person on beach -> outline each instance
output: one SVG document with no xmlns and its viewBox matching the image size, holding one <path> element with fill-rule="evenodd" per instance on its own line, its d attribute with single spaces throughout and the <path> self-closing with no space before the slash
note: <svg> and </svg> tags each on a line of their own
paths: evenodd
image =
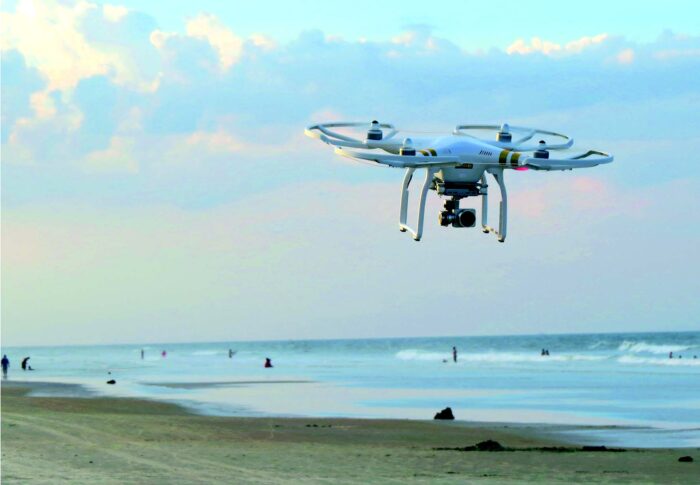
<svg viewBox="0 0 700 485">
<path fill-rule="evenodd" d="M 145 352 L 144 354 L 144 349 L 141 349 L 141 353 L 140 351 L 141 356 L 141 360 L 145 359 L 144 358 Z"/>
<path fill-rule="evenodd" d="M 228 353 L 229 358 L 231 358 L 234 356 L 236 352 L 231 349 L 230 350 L 229 348 Z"/>
<path fill-rule="evenodd" d="M 452 350 L 453 358 L 453 362 L 455 362 L 456 363 L 458 359 L 458 352 L 455 346 L 454 345 Z"/>
<path fill-rule="evenodd" d="M 33 370 L 31 366 L 28 363 L 28 362 L 30 358 L 29 355 L 22 360 L 21 365 L 22 370 L 26 371 L 27 370 Z"/>
<path fill-rule="evenodd" d="M 672 359 L 673 357 L 673 352 L 671 352 L 673 351 L 669 352 L 669 359 Z"/>
<path fill-rule="evenodd" d="M 265 358 L 264 368 L 272 368 L 273 366 L 270 358 Z"/>
<path fill-rule="evenodd" d="M 10 362 L 6 355 L 3 355 L 1 362 L 3 377 L 3 378 L 7 378 L 7 374 L 10 363 Z"/>
<path fill-rule="evenodd" d="M 166 350 L 163 350 L 161 354 L 164 359 L 167 355 L 167 354 Z"/>
</svg>

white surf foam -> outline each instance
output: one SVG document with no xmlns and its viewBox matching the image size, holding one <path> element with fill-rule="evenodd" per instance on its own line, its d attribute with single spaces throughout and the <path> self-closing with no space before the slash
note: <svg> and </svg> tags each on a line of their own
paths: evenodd
<svg viewBox="0 0 700 485">
<path fill-rule="evenodd" d="M 700 366 L 700 359 L 687 358 L 675 358 L 671 359 L 667 358 L 656 358 L 632 356 L 628 355 L 626 356 L 622 356 L 617 359 L 618 362 L 624 364 L 652 365 L 669 366 Z"/>
<path fill-rule="evenodd" d="M 686 350 L 690 348 L 689 346 L 674 344 L 650 344 L 644 341 L 638 342 L 624 340 L 617 349 L 624 352 L 640 353 L 667 354 L 670 352 L 677 352 Z"/>
<path fill-rule="evenodd" d="M 459 362 L 488 362 L 492 363 L 543 362 L 582 361 L 599 361 L 607 359 L 607 356 L 574 354 L 558 354 L 547 356 L 541 356 L 539 352 L 527 353 L 510 353 L 498 352 L 476 353 L 460 352 L 458 356 Z M 408 349 L 397 352 L 396 358 L 403 360 L 428 361 L 439 361 L 453 359 L 451 353 L 441 353 L 426 351 L 415 349 Z"/>
</svg>

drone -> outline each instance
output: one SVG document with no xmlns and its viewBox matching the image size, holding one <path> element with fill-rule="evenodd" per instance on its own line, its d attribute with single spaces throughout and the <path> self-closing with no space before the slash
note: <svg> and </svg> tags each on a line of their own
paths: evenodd
<svg viewBox="0 0 700 485">
<path fill-rule="evenodd" d="M 481 226 L 484 233 L 493 233 L 501 243 L 506 240 L 508 203 L 504 175 L 506 170 L 522 171 L 529 170 L 567 170 L 590 167 L 613 162 L 613 155 L 601 151 L 589 150 L 573 154 L 569 150 L 575 141 L 569 136 L 551 131 L 510 125 L 506 123 L 499 125 L 458 125 L 451 134 L 435 134 L 431 136 L 401 137 L 394 125 L 375 121 L 368 124 L 364 122 L 335 122 L 312 125 L 305 130 L 305 134 L 335 147 L 336 154 L 356 160 L 405 170 L 401 191 L 399 226 L 400 232 L 408 232 L 415 241 L 420 241 L 422 235 L 427 191 L 433 190 L 446 199 L 438 220 L 443 227 L 468 228 L 476 226 L 476 210 L 460 208 L 460 200 L 470 197 L 482 197 Z M 409 189 L 414 173 L 419 169 L 425 169 L 425 176 L 420 194 L 416 230 L 407 225 Z M 487 174 L 491 174 L 499 186 L 501 199 L 497 229 L 488 225 L 488 191 Z M 364 139 L 337 131 L 357 130 L 368 127 Z"/>
</svg>

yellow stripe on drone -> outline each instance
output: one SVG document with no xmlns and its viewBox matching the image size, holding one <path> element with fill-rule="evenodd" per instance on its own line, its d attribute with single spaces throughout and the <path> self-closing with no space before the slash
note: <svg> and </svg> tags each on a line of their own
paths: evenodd
<svg viewBox="0 0 700 485">
<path fill-rule="evenodd" d="M 431 154 L 433 156 L 437 156 L 437 153 L 435 149 L 431 148 L 428 149 L 428 150 Z"/>
<path fill-rule="evenodd" d="M 505 149 L 507 150 L 502 150 L 499 155 L 499 164 L 504 165 L 506 164 L 506 161 L 510 151 L 510 150 Z"/>
<path fill-rule="evenodd" d="M 428 151 L 424 149 L 419 150 L 420 153 L 425 156 L 429 156 L 430 155 Z"/>
<path fill-rule="evenodd" d="M 517 167 L 518 165 L 518 161 L 521 155 L 521 153 L 519 152 L 514 152 L 511 157 L 510 159 L 511 167 Z"/>
</svg>

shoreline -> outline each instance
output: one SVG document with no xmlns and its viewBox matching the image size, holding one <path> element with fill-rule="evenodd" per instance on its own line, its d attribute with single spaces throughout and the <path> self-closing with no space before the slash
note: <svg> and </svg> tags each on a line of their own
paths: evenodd
<svg viewBox="0 0 700 485">
<path fill-rule="evenodd" d="M 486 415 L 471 410 L 471 419 L 464 420 L 458 413 L 452 425 L 466 427 L 507 428 L 540 435 L 552 441 L 581 445 L 603 445 L 633 449 L 689 449 L 697 447 L 694 442 L 689 443 L 678 435 L 699 432 L 696 428 L 681 429 L 656 427 L 643 424 L 607 422 L 603 420 L 588 422 L 546 421 L 546 414 L 527 420 L 522 419 L 525 413 L 516 414 L 521 420 L 498 419 L 495 412 Z M 224 405 L 196 401 L 185 396 L 136 395 L 111 386 L 101 386 L 110 391 L 117 391 L 117 394 L 111 394 L 90 384 L 75 382 L 20 380 L 3 380 L 3 388 L 26 390 L 26 397 L 53 397 L 69 399 L 81 398 L 130 400 L 178 406 L 184 413 L 195 416 L 250 419 L 356 419 L 370 421 L 388 421 L 432 422 L 432 413 L 426 411 L 417 415 L 392 417 L 388 416 L 351 415 L 326 413 L 321 406 L 310 404 L 304 413 L 285 411 L 281 405 L 277 411 L 264 411 L 251 407 L 249 403 L 242 404 L 228 403 Z M 262 380 L 241 379 L 236 380 L 197 382 L 141 382 L 141 386 L 188 391 L 194 391 L 211 389 L 253 387 L 273 385 L 272 389 L 259 388 L 258 393 L 274 393 L 276 385 L 303 384 L 321 384 L 314 381 L 294 379 Z M 632 433 L 654 435 L 654 440 L 644 440 L 644 444 L 628 439 L 619 439 L 623 432 L 628 437 Z M 309 393 L 310 400 L 317 396 Z M 544 418 L 539 422 L 537 417 Z"/>
<path fill-rule="evenodd" d="M 25 398 L 91 399 L 102 400 L 131 401 L 135 403 L 156 403 L 173 406 L 181 410 L 182 415 L 239 419 L 297 419 L 301 420 L 316 419 L 344 420 L 414 422 L 434 422 L 429 418 L 387 418 L 331 416 L 298 416 L 266 414 L 262 415 L 220 415 L 201 412 L 201 407 L 181 403 L 176 400 L 153 397 L 112 396 L 103 395 L 90 389 L 85 384 L 47 381 L 16 381 L 6 380 L 1 382 L 3 388 L 12 389 L 11 394 L 19 393 Z M 515 430 L 537 430 L 550 433 L 558 431 L 594 430 L 639 429 L 641 427 L 618 425 L 590 425 L 543 423 L 527 423 L 503 421 L 473 421 L 456 419 L 449 422 L 457 426 L 469 428 L 509 428 Z M 280 381 L 223 381 L 200 383 L 145 383 L 143 385 L 169 387 L 183 389 L 196 389 L 202 387 L 217 387 L 225 385 L 233 385 L 295 383 L 307 383 L 312 381 L 299 380 L 295 381 L 282 380 Z M 584 444 L 575 441 L 570 444 Z"/>
<path fill-rule="evenodd" d="M 6 382 L 2 386 L 2 483 L 61 482 L 181 482 L 224 481 L 242 483 L 303 482 L 310 483 L 396 483 L 400 482 L 449 483 L 468 480 L 528 483 L 585 481 L 645 482 L 650 483 L 692 482 L 697 472 L 697 463 L 678 463 L 678 457 L 689 455 L 699 458 L 698 449 L 628 449 L 618 452 L 586 451 L 578 444 L 551 437 L 542 426 L 460 422 L 337 418 L 222 417 L 197 415 L 176 404 L 130 398 L 100 397 L 38 397 L 27 395 L 46 384 Z M 469 449 L 491 439 L 507 449 L 501 453 Z"/>
</svg>

